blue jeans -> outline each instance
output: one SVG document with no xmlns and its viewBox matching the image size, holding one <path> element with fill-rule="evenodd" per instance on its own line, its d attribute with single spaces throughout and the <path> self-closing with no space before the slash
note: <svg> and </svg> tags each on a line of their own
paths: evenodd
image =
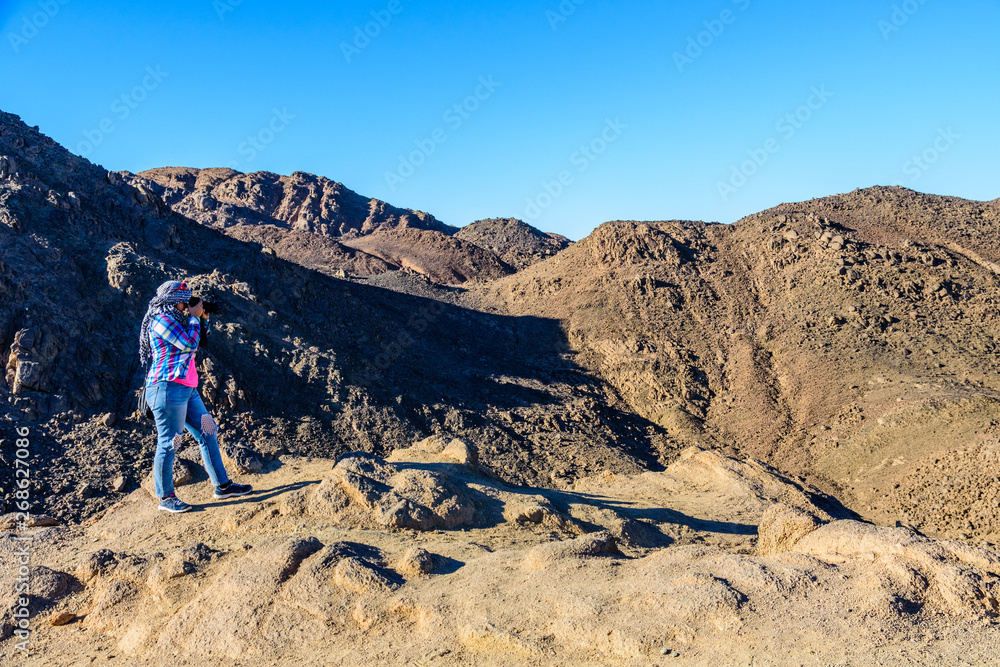
<svg viewBox="0 0 1000 667">
<path fill-rule="evenodd" d="M 153 412 L 157 429 L 157 446 L 154 458 L 153 472 L 156 495 L 161 498 L 174 494 L 173 469 L 176 447 L 181 442 L 185 428 L 192 434 L 200 446 L 203 464 L 214 486 L 226 484 L 229 480 L 222 462 L 216 435 L 217 425 L 208 413 L 196 388 L 185 386 L 175 381 L 161 381 L 146 388 L 147 402 Z"/>
</svg>

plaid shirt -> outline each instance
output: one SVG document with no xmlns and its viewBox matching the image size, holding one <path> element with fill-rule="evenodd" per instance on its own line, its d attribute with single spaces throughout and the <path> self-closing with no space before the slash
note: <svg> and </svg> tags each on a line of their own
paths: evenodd
<svg viewBox="0 0 1000 667">
<path fill-rule="evenodd" d="M 190 317 L 187 331 L 174 319 L 160 312 L 152 318 L 149 328 L 150 343 L 152 355 L 152 365 L 146 377 L 146 387 L 161 381 L 172 381 L 183 377 L 186 373 L 191 359 L 198 347 L 200 334 L 200 320 L 196 317 Z"/>
</svg>

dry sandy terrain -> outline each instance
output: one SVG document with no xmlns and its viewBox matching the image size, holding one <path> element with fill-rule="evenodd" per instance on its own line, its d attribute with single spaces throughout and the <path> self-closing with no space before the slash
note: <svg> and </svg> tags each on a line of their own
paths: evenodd
<svg viewBox="0 0 1000 667">
<path fill-rule="evenodd" d="M 55 665 L 106 663 L 129 665 L 234 663 L 241 664 L 476 664 L 879 665 L 993 664 L 1000 644 L 1000 553 L 918 536 L 906 528 L 880 528 L 850 519 L 837 502 L 783 478 L 769 467 L 691 448 L 663 472 L 589 478 L 560 491 L 508 486 L 482 475 L 467 444 L 432 438 L 395 453 L 390 462 L 364 455 L 333 461 L 287 457 L 252 479 L 258 491 L 245 499 L 213 501 L 207 480 L 181 486 L 178 493 L 197 507 L 183 516 L 156 512 L 154 500 L 141 488 L 84 526 L 37 528 L 32 562 L 66 574 L 66 585 L 46 613 L 69 612 L 77 619 L 56 628 L 36 618 L 36 664 Z M 3 650 L 13 658 L 12 641 Z"/>
</svg>

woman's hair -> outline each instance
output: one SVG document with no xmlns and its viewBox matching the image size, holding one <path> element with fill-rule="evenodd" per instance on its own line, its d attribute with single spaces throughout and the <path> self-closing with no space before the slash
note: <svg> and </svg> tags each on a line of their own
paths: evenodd
<svg viewBox="0 0 1000 667">
<path fill-rule="evenodd" d="M 150 300 L 142 322 L 139 340 L 139 351 L 140 361 L 144 366 L 151 361 L 152 355 L 149 338 L 149 327 L 153 318 L 158 314 L 162 313 L 172 318 L 180 324 L 185 325 L 184 316 L 174 307 L 177 303 L 188 302 L 191 297 L 191 290 L 185 281 L 167 281 L 160 285 L 154 297 Z"/>
</svg>

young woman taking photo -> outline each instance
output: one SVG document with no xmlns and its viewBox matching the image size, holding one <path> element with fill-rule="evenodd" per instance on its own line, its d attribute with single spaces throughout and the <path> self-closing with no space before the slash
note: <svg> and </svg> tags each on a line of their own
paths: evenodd
<svg viewBox="0 0 1000 667">
<path fill-rule="evenodd" d="M 177 446 L 181 443 L 185 428 L 192 434 L 200 446 L 204 466 L 215 488 L 214 498 L 221 499 L 244 495 L 252 491 L 252 486 L 231 482 L 223 464 L 216 435 L 218 427 L 206 409 L 197 389 L 198 383 L 195 359 L 201 332 L 201 318 L 208 319 L 202 301 L 194 300 L 186 282 L 169 281 L 162 284 L 148 306 L 140 331 L 140 360 L 144 365 L 151 363 L 145 382 L 146 401 L 154 415 L 157 431 L 157 444 L 153 468 L 155 488 L 160 510 L 177 513 L 189 511 L 192 507 L 175 496 L 173 484 L 173 465 Z"/>
</svg>

